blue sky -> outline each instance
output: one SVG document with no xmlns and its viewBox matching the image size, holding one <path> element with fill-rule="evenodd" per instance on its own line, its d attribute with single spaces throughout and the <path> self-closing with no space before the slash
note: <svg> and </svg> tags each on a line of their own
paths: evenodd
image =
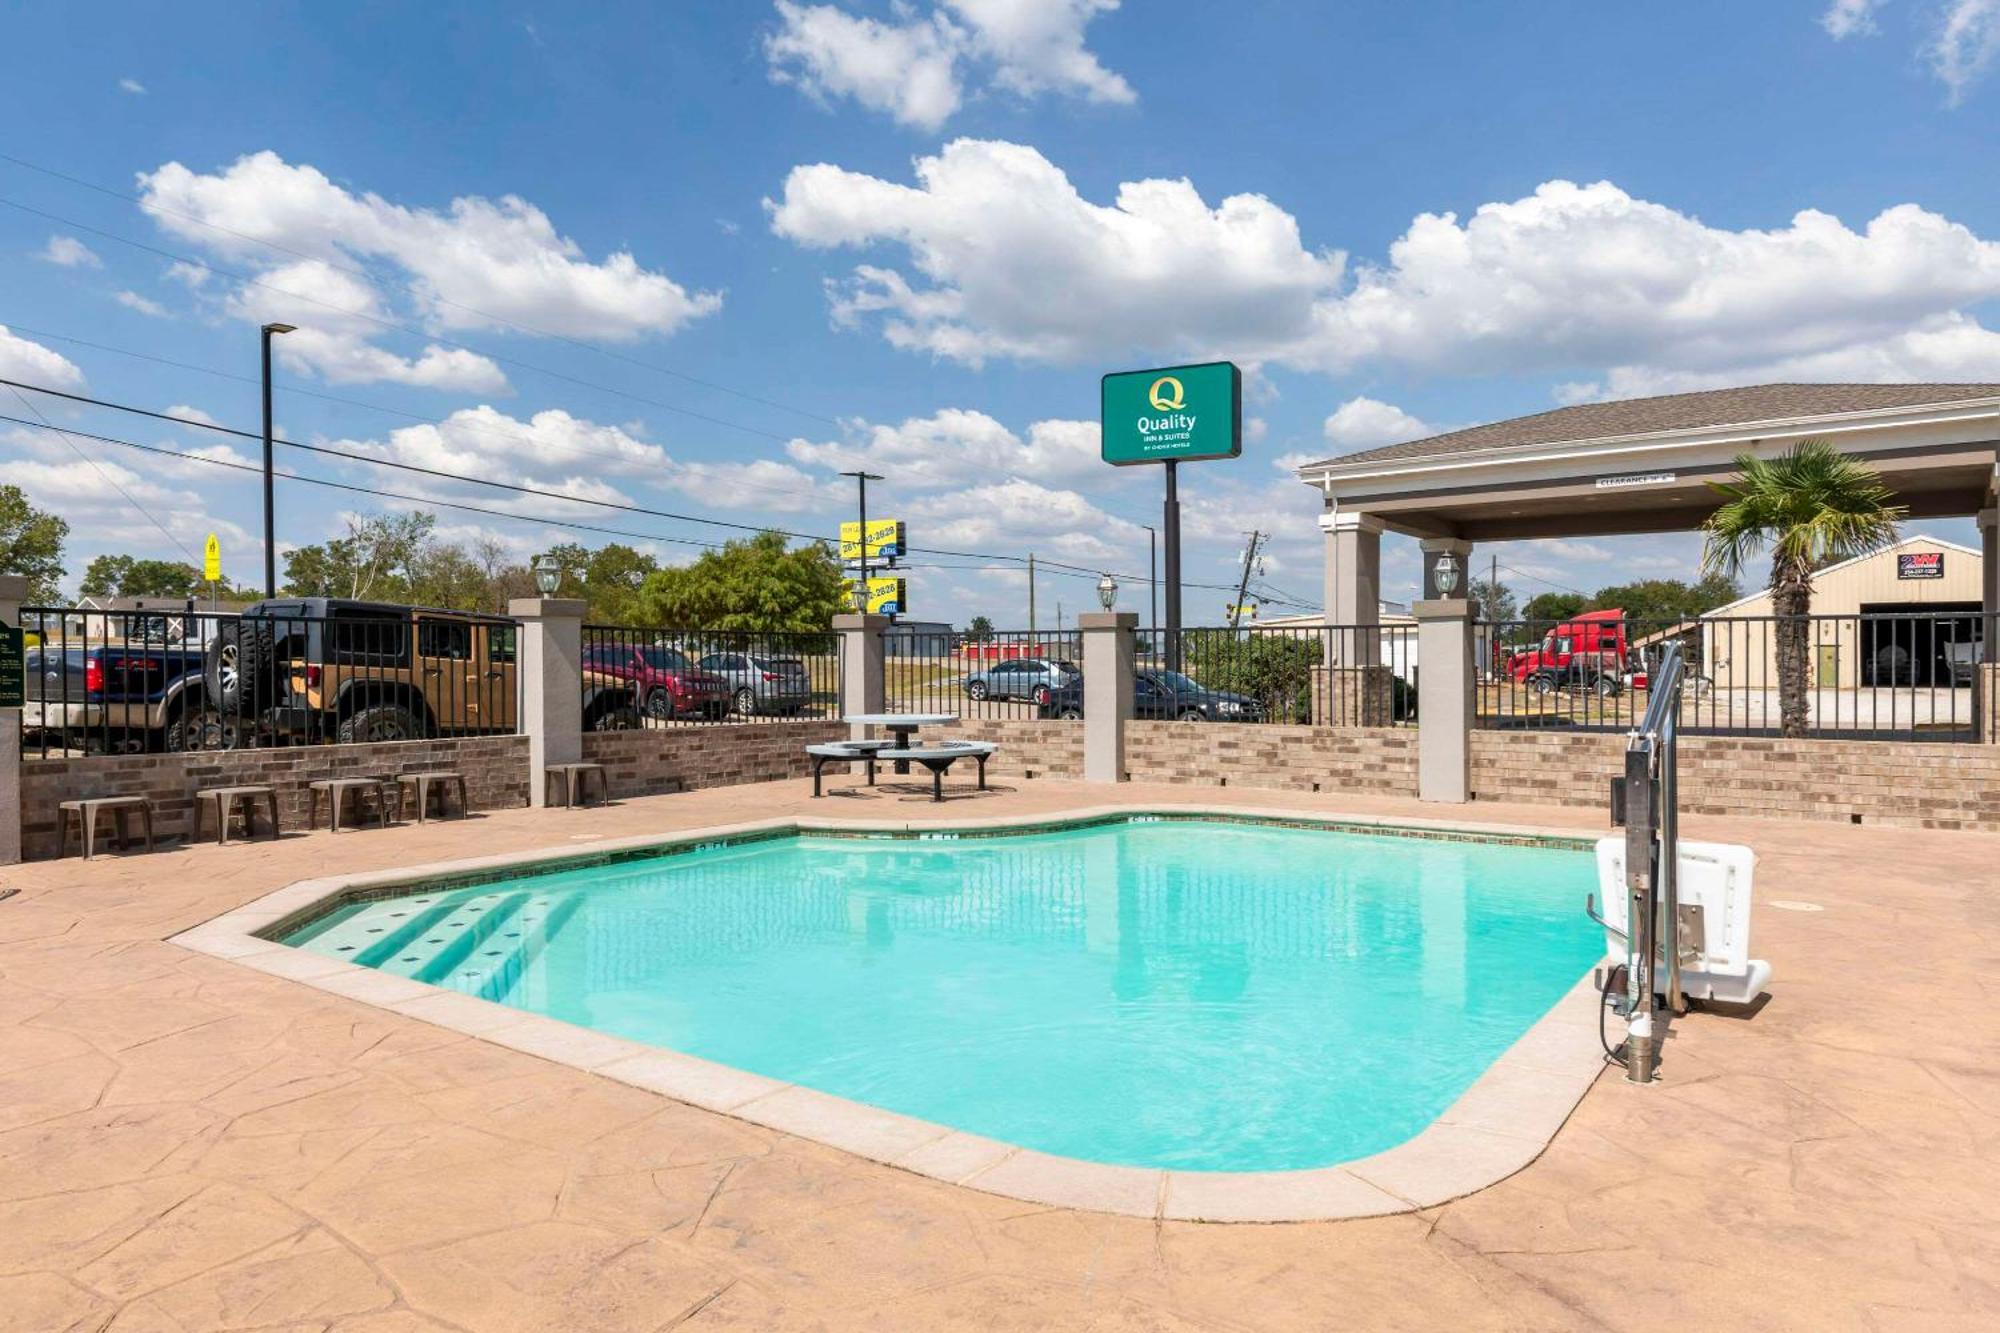
<svg viewBox="0 0 2000 1333">
<path fill-rule="evenodd" d="M 9 15 L 0 54 L 0 152 L 111 192 L 0 162 L 0 375 L 254 429 L 257 324 L 267 318 L 302 326 L 282 344 L 280 426 L 294 438 L 597 500 L 828 533 L 852 502 L 834 473 L 863 461 L 889 476 L 872 508 L 908 518 L 914 543 L 1143 571 L 1158 474 L 1094 463 L 1098 374 L 1193 356 L 1231 357 L 1250 370 L 1252 437 L 1241 460 L 1187 469 L 1188 578 L 1230 582 L 1245 528 L 1276 531 L 1264 585 L 1274 601 L 1319 599 L 1315 500 L 1281 465 L 1585 398 L 1779 379 L 2000 379 L 2000 181 L 1994 174 L 2000 0 L 1823 0 L 1635 5 L 1194 4 L 1144 0 L 949 0 L 936 4 L 718 2 L 594 7 L 42 6 Z M 101 549 L 173 555 L 215 529 L 239 577 L 258 568 L 255 478 L 147 455 L 0 424 L 0 471 L 72 520 L 72 574 Z M 292 454 L 296 471 L 524 514 L 504 520 L 441 511 L 451 533 L 527 553 L 569 536 L 547 518 L 717 541 L 728 531 Z M 1692 538 L 1503 547 L 1523 593 L 1690 570 Z M 912 572 L 913 615 L 1022 621 L 1026 586 L 1016 571 L 926 568 Z M 255 452 L 239 441 L 38 398 L 56 423 L 181 450 Z M 374 501 L 283 483 L 280 539 L 318 542 Z M 1390 596 L 1415 580 L 1414 551 L 1398 540 L 1387 553 Z M 1085 602 L 1089 579 L 1048 579 L 1040 604 Z M 1194 590 L 1190 618 L 1218 616 L 1222 594 Z"/>
</svg>

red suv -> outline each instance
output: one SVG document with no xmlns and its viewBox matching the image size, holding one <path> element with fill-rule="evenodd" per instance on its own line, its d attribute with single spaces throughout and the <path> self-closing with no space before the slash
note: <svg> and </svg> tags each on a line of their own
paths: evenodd
<svg viewBox="0 0 2000 1333">
<path fill-rule="evenodd" d="M 684 653 L 672 647 L 619 644 L 601 644 L 587 647 L 583 655 L 583 670 L 632 682 L 644 718 L 661 721 L 698 718 L 718 721 L 730 711 L 731 687 L 727 678 L 699 669 Z"/>
</svg>

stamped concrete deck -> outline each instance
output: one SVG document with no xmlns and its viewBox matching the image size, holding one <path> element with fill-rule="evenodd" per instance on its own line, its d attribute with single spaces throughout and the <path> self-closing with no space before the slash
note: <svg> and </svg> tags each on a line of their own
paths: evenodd
<svg viewBox="0 0 2000 1333">
<path fill-rule="evenodd" d="M 1982 903 L 2000 880 L 2000 836 L 1690 819 L 1688 835 L 1751 843 L 1762 856 L 1757 950 L 1779 969 L 1770 1005 L 1751 1018 L 1694 1015 L 1676 1026 L 1658 1088 L 1600 1079 L 1541 1158 L 1489 1190 L 1414 1214 L 1331 1223 L 1235 1227 L 1123 1218 L 1025 1204 L 920 1177 L 165 942 L 166 937 L 307 877 L 790 814 L 922 819 L 1046 812 L 1106 801 L 1106 788 L 1038 781 L 943 807 L 892 792 L 812 802 L 804 782 L 655 798 L 601 810 L 505 812 L 473 821 L 8 869 L 0 909 L 0 1329 L 254 1329 L 1061 1328 L 1592 1327 L 1987 1328 L 2000 1321 L 2000 1021 L 1993 1016 L 2000 937 Z M 1229 790 L 1228 797 L 1328 814 L 1439 816 L 1414 802 Z M 1480 804 L 1480 822 L 1597 829 L 1588 813 Z M 1174 804 L 1217 792 L 1132 786 L 1116 799 Z"/>
</svg>

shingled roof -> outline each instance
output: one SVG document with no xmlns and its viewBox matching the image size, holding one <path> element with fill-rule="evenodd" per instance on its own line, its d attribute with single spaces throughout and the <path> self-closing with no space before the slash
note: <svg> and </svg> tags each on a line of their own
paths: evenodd
<svg viewBox="0 0 2000 1333">
<path fill-rule="evenodd" d="M 1645 398 L 1586 403 L 1322 460 L 1310 466 L 1413 460 L 1525 446 L 1552 444 L 1664 431 L 1706 428 L 1900 407 L 1941 404 L 2000 395 L 2000 384 L 1808 384 L 1786 383 L 1721 389 Z"/>
</svg>

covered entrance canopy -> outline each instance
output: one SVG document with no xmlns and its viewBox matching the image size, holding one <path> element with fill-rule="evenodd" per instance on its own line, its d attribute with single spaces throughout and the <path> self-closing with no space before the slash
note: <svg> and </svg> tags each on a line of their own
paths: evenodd
<svg viewBox="0 0 2000 1333">
<path fill-rule="evenodd" d="M 1913 518 L 1979 516 L 1983 550 L 1983 603 L 1988 614 L 2000 609 L 2000 548 L 1995 535 L 1996 476 L 2000 474 L 2000 384 L 1775 384 L 1574 406 L 1307 464 L 1296 474 L 1325 497 L 1327 619 L 1330 624 L 1373 623 L 1379 590 L 1379 534 L 1386 530 L 1422 538 L 1426 550 L 1466 554 L 1472 542 L 1666 532 L 1696 529 L 1717 504 L 1708 482 L 1730 478 L 1741 453 L 1775 456 L 1805 438 L 1819 438 L 1875 467 Z"/>
</svg>

